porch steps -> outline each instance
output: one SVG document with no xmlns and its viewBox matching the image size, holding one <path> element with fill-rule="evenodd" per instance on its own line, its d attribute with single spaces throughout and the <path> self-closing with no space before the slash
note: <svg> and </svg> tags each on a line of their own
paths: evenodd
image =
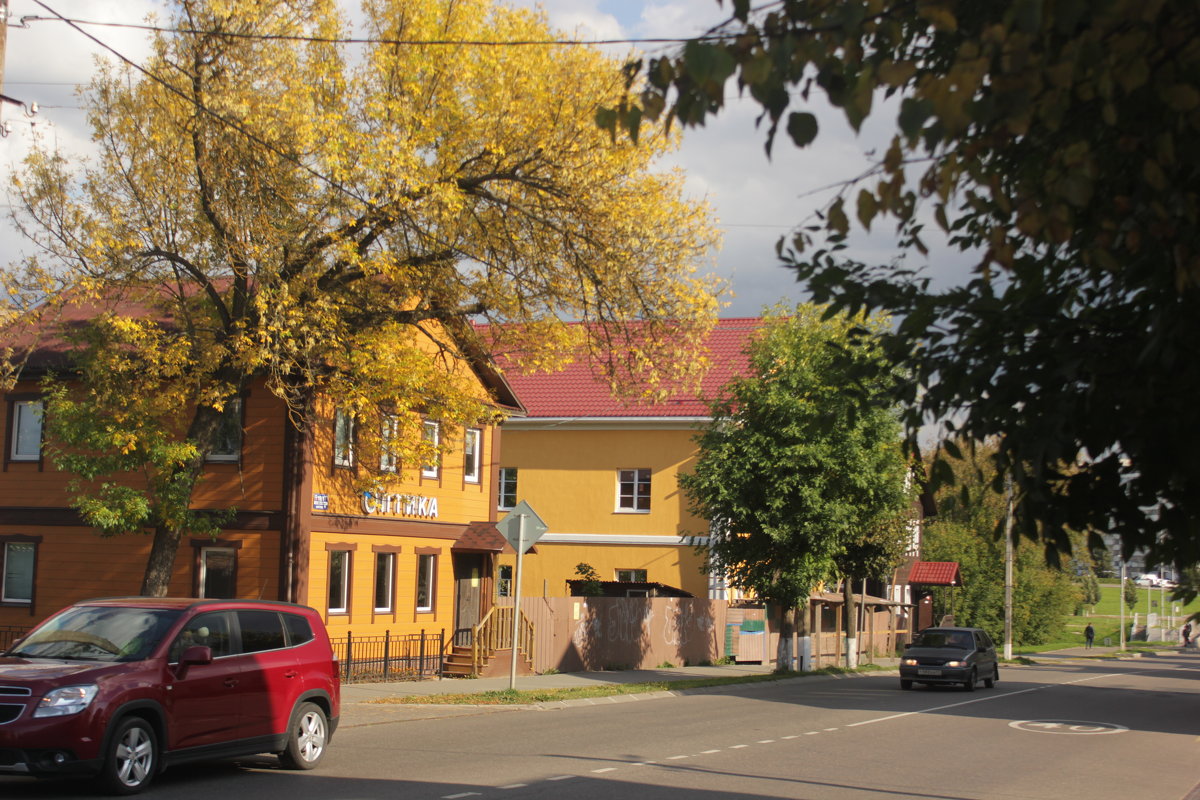
<svg viewBox="0 0 1200 800">
<path fill-rule="evenodd" d="M 443 662 L 443 676 L 464 678 L 479 677 L 502 677 L 508 675 L 511 667 L 511 649 L 496 649 L 490 657 L 481 667 L 477 675 L 473 670 L 471 646 L 453 646 Z M 517 660 L 517 675 L 533 675 L 532 666 L 527 656 L 522 653 Z"/>
</svg>

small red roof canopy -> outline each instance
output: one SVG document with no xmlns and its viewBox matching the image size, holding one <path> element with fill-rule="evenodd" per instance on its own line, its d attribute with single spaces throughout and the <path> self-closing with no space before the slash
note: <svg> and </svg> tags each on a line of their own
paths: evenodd
<svg viewBox="0 0 1200 800">
<path fill-rule="evenodd" d="M 909 584 L 916 584 L 952 586 L 961 585 L 959 573 L 959 566 L 957 562 L 931 562 L 918 561 L 913 566 L 909 576 Z"/>
</svg>

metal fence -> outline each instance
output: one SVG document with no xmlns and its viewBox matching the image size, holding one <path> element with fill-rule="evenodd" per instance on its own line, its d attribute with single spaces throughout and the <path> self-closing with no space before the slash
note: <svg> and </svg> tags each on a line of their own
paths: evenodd
<svg viewBox="0 0 1200 800">
<path fill-rule="evenodd" d="M 27 632 L 30 628 L 14 626 L 0 626 L 0 651 L 6 650 L 19 638 Z"/>
<path fill-rule="evenodd" d="M 389 631 L 382 635 L 356 636 L 351 632 L 332 639 L 334 652 L 340 663 L 343 683 L 352 683 L 415 680 L 441 675 L 445 642 L 443 631 L 428 634 L 423 630 L 416 634 L 391 635 Z"/>
</svg>

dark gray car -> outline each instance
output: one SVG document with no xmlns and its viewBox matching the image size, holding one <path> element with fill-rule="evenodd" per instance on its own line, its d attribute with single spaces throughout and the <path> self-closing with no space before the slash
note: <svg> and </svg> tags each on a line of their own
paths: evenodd
<svg viewBox="0 0 1200 800">
<path fill-rule="evenodd" d="M 900 662 L 900 685 L 902 689 L 910 689 L 914 683 L 959 685 L 967 691 L 973 691 L 980 680 L 990 689 L 999 678 L 998 660 L 994 643 L 986 631 L 979 628 L 937 627 L 924 629 L 906 649 Z"/>
</svg>

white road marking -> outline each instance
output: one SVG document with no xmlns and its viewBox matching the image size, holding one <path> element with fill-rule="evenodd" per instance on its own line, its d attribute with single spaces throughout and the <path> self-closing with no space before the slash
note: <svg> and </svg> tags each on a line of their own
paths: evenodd
<svg viewBox="0 0 1200 800">
<path fill-rule="evenodd" d="M 552 777 L 545 779 L 548 781 L 559 781 L 571 779 L 575 777 L 575 775 L 562 775 L 558 776 Z"/>
<path fill-rule="evenodd" d="M 605 773 L 609 772 L 616 771 L 617 768 L 613 767 L 603 768 L 593 769 L 592 772 L 597 774 L 601 773 Z"/>
<path fill-rule="evenodd" d="M 758 740 L 757 744 L 764 744 L 773 743 L 777 740 L 771 739 L 766 739 L 764 740 Z"/>
<path fill-rule="evenodd" d="M 668 760 L 680 760 L 689 758 L 691 756 L 685 755 L 674 755 L 676 756 L 669 757 Z"/>
<path fill-rule="evenodd" d="M 515 784 L 506 785 L 497 787 L 502 790 L 509 790 L 521 788 L 526 788 L 529 784 L 521 783 L 517 783 Z"/>
<path fill-rule="evenodd" d="M 745 744 L 740 744 L 738 745 L 734 745 L 729 748 L 730 749 L 742 749 L 747 748 L 750 746 Z"/>
<path fill-rule="evenodd" d="M 719 749 L 713 749 L 709 750 L 703 751 L 700 755 L 710 754 L 714 754 L 722 751 Z"/>
<path fill-rule="evenodd" d="M 473 796 L 482 796 L 477 792 L 463 792 L 465 793 L 452 794 L 443 796 L 444 800 L 458 800 L 462 798 Z"/>
</svg>

